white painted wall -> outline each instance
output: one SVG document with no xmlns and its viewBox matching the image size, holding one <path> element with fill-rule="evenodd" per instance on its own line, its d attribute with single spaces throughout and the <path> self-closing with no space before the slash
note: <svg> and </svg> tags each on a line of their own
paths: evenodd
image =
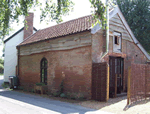
<svg viewBox="0 0 150 114">
<path fill-rule="evenodd" d="M 17 55 L 17 51 L 16 46 L 22 42 L 23 40 L 24 31 L 23 30 L 20 32 L 12 38 L 5 43 L 5 51 L 4 66 L 4 82 L 9 82 L 9 76 L 16 76 L 16 72 L 17 60 L 18 56 Z M 35 34 L 35 31 L 34 32 Z"/>
</svg>

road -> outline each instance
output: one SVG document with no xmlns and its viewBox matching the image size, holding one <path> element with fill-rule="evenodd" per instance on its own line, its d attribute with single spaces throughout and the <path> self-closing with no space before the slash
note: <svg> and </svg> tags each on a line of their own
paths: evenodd
<svg viewBox="0 0 150 114">
<path fill-rule="evenodd" d="M 23 93 L 15 91 L 13 91 L 2 89 L 2 87 L 0 87 L 0 114 L 94 114 L 98 113 L 99 114 L 111 114 L 109 113 L 100 111 L 100 112 L 93 109 L 85 108 L 84 107 L 72 104 L 59 101 L 50 99 L 51 98 L 45 98 L 40 96 L 28 94 Z M 3 82 L 3 78 L 4 77 L 0 76 L 0 86 Z"/>
</svg>

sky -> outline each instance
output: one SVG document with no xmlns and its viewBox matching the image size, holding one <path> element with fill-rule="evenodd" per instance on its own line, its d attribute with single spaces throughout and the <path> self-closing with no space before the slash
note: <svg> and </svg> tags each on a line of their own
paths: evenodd
<svg viewBox="0 0 150 114">
<path fill-rule="evenodd" d="M 91 7 L 90 9 L 91 4 L 90 4 L 89 0 L 71 0 L 73 1 L 75 5 L 74 4 L 74 8 L 73 12 L 70 12 L 70 14 L 66 16 L 63 17 L 63 22 L 64 22 L 74 19 L 84 16 L 91 14 Z M 37 29 L 39 30 L 40 29 L 46 28 L 51 26 L 56 25 L 56 22 L 50 22 L 47 26 L 46 22 L 42 21 L 44 22 L 40 23 L 40 16 L 38 12 L 38 8 L 37 11 L 34 11 L 34 13 L 32 9 L 30 12 L 33 12 L 34 14 L 34 24 L 33 26 Z M 20 24 L 15 23 L 11 24 L 11 26 L 13 29 L 14 30 L 10 33 L 11 34 L 4 39 L 6 39 L 14 33 L 24 26 L 25 25 L 21 22 L 18 23 Z M 0 45 L 0 56 L 2 55 L 2 51 L 3 47 L 4 46 Z M 20 17 L 20 20 L 24 20 L 23 18 L 25 17 Z"/>
</svg>

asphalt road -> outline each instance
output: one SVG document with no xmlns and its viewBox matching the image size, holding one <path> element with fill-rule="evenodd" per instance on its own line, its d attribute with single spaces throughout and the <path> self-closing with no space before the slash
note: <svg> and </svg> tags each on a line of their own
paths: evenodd
<svg viewBox="0 0 150 114">
<path fill-rule="evenodd" d="M 48 98 L 44 98 L 39 96 L 28 94 L 23 93 L 15 91 L 13 91 L 2 89 L 2 87 L 0 87 L 0 114 L 97 114 L 95 113 L 102 114 L 110 114 L 110 113 L 99 111 L 95 111 L 97 110 L 87 108 L 80 106 L 72 104 L 59 101 L 50 99 Z M 0 86 L 3 82 L 3 78 L 4 77 L 0 76 Z"/>
</svg>

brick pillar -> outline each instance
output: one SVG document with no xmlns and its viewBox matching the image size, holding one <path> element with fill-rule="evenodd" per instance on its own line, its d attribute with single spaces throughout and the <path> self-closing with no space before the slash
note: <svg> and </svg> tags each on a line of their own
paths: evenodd
<svg viewBox="0 0 150 114">
<path fill-rule="evenodd" d="M 33 20 L 34 14 L 33 13 L 29 13 L 28 12 L 29 16 L 26 16 L 25 19 L 26 20 L 24 28 L 24 40 L 28 37 L 33 34 Z"/>
<path fill-rule="evenodd" d="M 106 31 L 100 30 L 98 32 L 92 35 L 92 62 L 94 63 L 98 63 L 102 62 L 101 59 L 102 56 L 106 49 L 105 50 L 106 44 L 106 36 L 103 35 L 105 35 L 104 32 Z"/>
</svg>

